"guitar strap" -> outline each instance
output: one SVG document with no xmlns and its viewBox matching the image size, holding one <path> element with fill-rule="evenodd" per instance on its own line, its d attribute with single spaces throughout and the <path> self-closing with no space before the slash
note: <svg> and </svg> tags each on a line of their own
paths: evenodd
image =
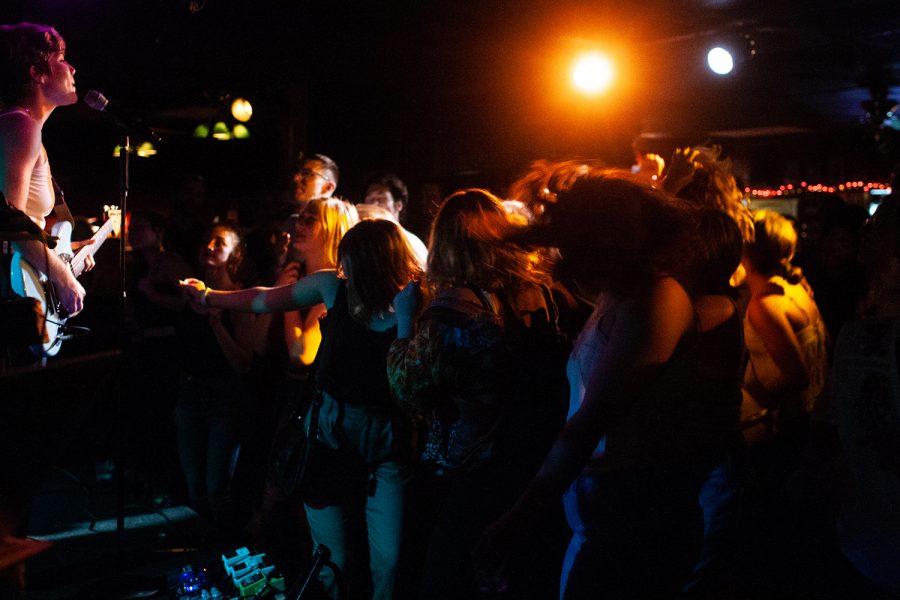
<svg viewBox="0 0 900 600">
<path fill-rule="evenodd" d="M 14 251 L 13 240 L 20 239 L 40 240 L 46 243 L 50 242 L 50 237 L 42 230 L 23 212 L 9 204 L 2 192 L 0 192 L 0 299 L 5 299 L 11 296 L 11 291 L 9 278 L 10 274 L 10 265 Z"/>
<path fill-rule="evenodd" d="M 51 182 L 54 190 L 55 202 L 53 212 L 56 219 L 62 221 L 68 221 L 74 225 L 75 220 L 65 201 L 64 193 L 60 186 L 57 183 L 55 178 L 51 174 Z"/>
</svg>

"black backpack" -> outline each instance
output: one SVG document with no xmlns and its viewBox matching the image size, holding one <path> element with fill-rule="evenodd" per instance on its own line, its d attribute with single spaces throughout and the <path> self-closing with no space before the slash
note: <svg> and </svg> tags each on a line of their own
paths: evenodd
<svg viewBox="0 0 900 600">
<path fill-rule="evenodd" d="M 566 376 L 566 363 L 570 349 L 568 338 L 558 328 L 558 310 L 547 286 L 541 286 L 546 312 L 542 307 L 530 314 L 531 325 L 526 325 L 503 292 L 499 292 L 502 314 L 498 314 L 486 293 L 476 289 L 470 289 L 482 304 L 480 308 L 470 305 L 458 309 L 434 304 L 423 313 L 421 320 L 435 320 L 451 326 L 464 328 L 474 319 L 487 313 L 495 316 L 494 324 L 480 323 L 479 337 L 488 345 L 478 349 L 470 356 L 460 356 L 461 360 L 472 359 L 478 364 L 489 364 L 496 372 L 484 374 L 489 377 L 499 374 L 500 380 L 495 382 L 498 398 L 489 393 L 481 395 L 485 400 L 502 404 L 492 427 L 488 430 L 474 430 L 458 414 L 455 422 L 442 424 L 452 431 L 443 431 L 432 422 L 429 438 L 435 446 L 443 445 L 441 466 L 456 470 L 467 470 L 489 464 L 499 467 L 507 475 L 516 479 L 530 479 L 543 460 L 565 421 L 568 405 L 568 384 Z M 470 402 L 474 399 L 461 394 L 454 402 Z M 462 368 L 462 376 L 471 375 Z M 474 394 L 475 402 L 480 394 Z"/>
</svg>

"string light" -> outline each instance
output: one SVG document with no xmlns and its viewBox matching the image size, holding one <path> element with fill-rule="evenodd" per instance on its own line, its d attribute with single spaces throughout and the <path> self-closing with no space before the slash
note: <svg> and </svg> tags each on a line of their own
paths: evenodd
<svg viewBox="0 0 900 600">
<path fill-rule="evenodd" d="M 765 198 L 795 196 L 805 192 L 825 192 L 829 193 L 844 192 L 862 192 L 877 195 L 887 195 L 892 192 L 891 185 L 877 182 L 849 181 L 834 185 L 829 185 L 821 183 L 812 184 L 802 181 L 797 188 L 792 184 L 781 185 L 777 188 L 753 188 L 749 186 L 744 188 L 744 192 L 751 198 Z"/>
</svg>

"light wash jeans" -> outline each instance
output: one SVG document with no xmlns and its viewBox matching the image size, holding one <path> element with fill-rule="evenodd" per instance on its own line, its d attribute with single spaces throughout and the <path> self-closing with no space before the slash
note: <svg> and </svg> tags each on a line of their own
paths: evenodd
<svg viewBox="0 0 900 600">
<path fill-rule="evenodd" d="M 369 472 L 369 481 L 365 491 L 365 498 L 351 497 L 337 504 L 320 507 L 304 506 L 313 539 L 316 544 L 323 544 L 330 548 L 332 560 L 337 566 L 345 580 L 353 569 L 352 558 L 356 553 L 352 547 L 353 541 L 361 533 L 353 530 L 354 508 L 364 503 L 365 521 L 373 586 L 373 599 L 388 600 L 392 598 L 402 536 L 405 505 L 405 493 L 409 477 L 407 466 L 393 459 L 394 435 L 390 414 L 371 411 L 365 407 L 340 403 L 324 393 L 319 420 L 319 437 L 324 444 L 335 449 L 349 449 L 367 465 Z M 332 598 L 337 597 L 337 583 L 331 570 L 325 567 L 320 574 L 320 580 Z"/>
</svg>

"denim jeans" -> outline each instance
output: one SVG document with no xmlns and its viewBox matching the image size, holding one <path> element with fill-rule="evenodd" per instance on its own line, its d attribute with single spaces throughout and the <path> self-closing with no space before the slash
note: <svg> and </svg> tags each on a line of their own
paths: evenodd
<svg viewBox="0 0 900 600">
<path fill-rule="evenodd" d="M 179 459 L 184 472 L 191 501 L 195 508 L 202 512 L 207 511 L 212 522 L 218 526 L 229 526 L 230 510 L 229 491 L 231 458 L 236 446 L 236 412 L 240 389 L 238 376 L 217 379 L 182 375 L 179 381 L 178 403 L 175 413 L 178 435 Z"/>
<path fill-rule="evenodd" d="M 740 457 L 740 451 L 732 450 L 722 457 L 711 470 L 702 485 L 698 499 L 703 513 L 704 535 L 700 556 L 685 590 L 708 594 L 723 585 L 728 584 L 733 577 L 733 568 L 739 528 L 740 509 L 742 489 Z"/>
<path fill-rule="evenodd" d="M 406 489 L 409 477 L 407 466 L 394 459 L 394 435 L 391 415 L 373 411 L 365 407 L 340 403 L 325 393 L 319 417 L 319 438 L 326 446 L 338 450 L 348 450 L 364 463 L 369 473 L 367 485 L 355 487 L 353 492 L 341 501 L 324 506 L 313 506 L 306 502 L 304 506 L 313 539 L 316 544 L 323 544 L 330 548 L 332 560 L 340 570 L 343 578 L 353 580 L 353 558 L 357 553 L 352 543 L 362 532 L 354 529 L 356 509 L 363 504 L 373 588 L 373 598 L 388 600 L 392 598 L 401 542 Z M 331 570 L 325 567 L 320 574 L 320 580 L 332 598 L 337 596 L 337 583 Z"/>
<path fill-rule="evenodd" d="M 618 470 L 607 472 L 584 472 L 564 494 L 564 507 L 573 535 L 564 560 L 559 597 L 569 600 L 587 598 L 668 598 L 676 596 L 698 555 L 703 531 L 702 515 L 697 501 L 700 477 L 690 465 L 672 465 Z"/>
</svg>

